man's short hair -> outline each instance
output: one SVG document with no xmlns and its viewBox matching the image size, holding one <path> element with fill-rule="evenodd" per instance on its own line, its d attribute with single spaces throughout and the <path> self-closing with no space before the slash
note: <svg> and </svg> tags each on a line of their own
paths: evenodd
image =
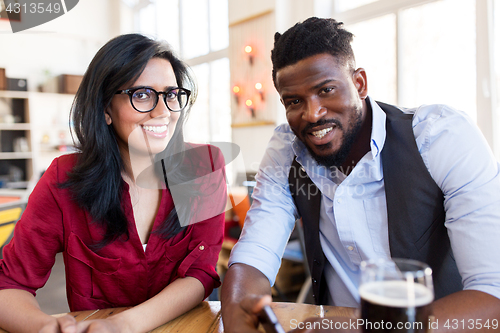
<svg viewBox="0 0 500 333">
<path fill-rule="evenodd" d="M 354 69 L 354 55 L 351 46 L 353 34 L 342 28 L 343 23 L 330 18 L 326 19 L 321 19 L 316 17 L 312 17 L 302 22 L 299 22 L 282 34 L 276 32 L 274 39 L 274 48 L 271 52 L 271 58 L 273 66 L 272 75 L 274 84 L 276 88 L 276 73 L 281 69 L 287 66 L 292 65 L 304 59 L 318 54 L 327 53 L 337 58 L 341 63 L 349 65 Z"/>
</svg>

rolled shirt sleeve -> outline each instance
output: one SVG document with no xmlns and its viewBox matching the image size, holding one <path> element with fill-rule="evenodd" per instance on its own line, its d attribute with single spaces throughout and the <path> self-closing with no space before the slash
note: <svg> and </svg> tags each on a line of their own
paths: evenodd
<svg viewBox="0 0 500 333">
<path fill-rule="evenodd" d="M 36 199 L 30 200 L 21 218 L 16 225 L 13 238 L 4 248 L 3 260 L 0 260 L 0 289 L 21 289 L 36 295 L 36 290 L 42 287 L 48 279 L 55 260 L 55 255 L 63 249 L 63 232 L 62 213 L 54 197 L 56 193 L 54 186 L 57 182 L 56 178 L 57 172 L 57 163 L 53 162 L 44 175 L 36 185 L 30 197 Z M 30 221 L 38 221 L 34 224 Z"/>
<path fill-rule="evenodd" d="M 209 296 L 214 289 L 220 286 L 220 278 L 215 269 L 223 242 L 226 204 L 227 200 L 227 189 L 225 179 L 225 162 L 224 157 L 220 149 L 211 145 L 203 145 L 195 147 L 190 153 L 196 156 L 195 160 L 202 164 L 200 169 L 201 173 L 196 180 L 201 186 L 199 195 L 191 209 L 194 213 L 190 222 L 193 228 L 190 242 L 188 246 L 188 254 L 182 261 L 178 269 L 178 276 L 183 277 L 190 276 L 199 280 L 205 288 L 205 298 Z"/>
<path fill-rule="evenodd" d="M 481 132 L 468 116 L 442 105 L 439 113 L 434 113 L 432 117 L 427 116 L 426 106 L 419 109 L 414 123 L 418 122 L 415 132 L 422 157 L 433 178 L 444 193 L 444 203 L 446 214 L 445 226 L 448 230 L 453 252 L 465 289 L 479 290 L 500 298 L 500 168 Z M 420 123 L 419 118 L 427 118 Z"/>
</svg>

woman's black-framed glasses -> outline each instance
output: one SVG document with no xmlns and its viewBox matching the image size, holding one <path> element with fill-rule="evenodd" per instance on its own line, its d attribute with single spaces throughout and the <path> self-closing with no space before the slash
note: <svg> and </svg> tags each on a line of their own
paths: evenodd
<svg viewBox="0 0 500 333">
<path fill-rule="evenodd" d="M 130 101 L 131 104 L 136 111 L 145 113 L 153 110 L 157 106 L 159 99 L 159 95 L 163 94 L 164 101 L 168 109 L 173 112 L 178 112 L 183 110 L 188 103 L 191 92 L 190 90 L 183 88 L 172 88 L 165 91 L 161 91 L 159 92 L 152 88 L 148 87 L 136 87 L 138 88 L 133 88 L 117 91 L 116 94 L 125 94 L 129 95 Z"/>
</svg>

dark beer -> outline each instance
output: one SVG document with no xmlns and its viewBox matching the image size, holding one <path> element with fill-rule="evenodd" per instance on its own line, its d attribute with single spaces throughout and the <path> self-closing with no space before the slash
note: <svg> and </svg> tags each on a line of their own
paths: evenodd
<svg viewBox="0 0 500 333">
<path fill-rule="evenodd" d="M 363 332 L 394 332 L 417 333 L 423 333 L 427 332 L 428 326 L 428 306 L 433 300 L 433 291 L 421 284 L 409 284 L 405 281 L 376 281 L 363 284 L 359 289 L 361 300 L 361 316 L 364 320 L 363 327 Z"/>
</svg>

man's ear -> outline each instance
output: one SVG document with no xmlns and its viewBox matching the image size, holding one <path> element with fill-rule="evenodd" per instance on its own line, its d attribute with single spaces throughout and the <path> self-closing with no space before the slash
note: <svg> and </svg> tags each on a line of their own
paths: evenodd
<svg viewBox="0 0 500 333">
<path fill-rule="evenodd" d="M 108 112 L 109 111 L 105 111 L 105 118 L 107 125 L 111 125 L 112 121 L 112 119 Z"/>
<path fill-rule="evenodd" d="M 365 99 L 367 96 L 368 91 L 367 88 L 367 81 L 366 72 L 363 68 L 359 68 L 354 71 L 352 78 L 359 95 L 361 99 Z"/>
</svg>

